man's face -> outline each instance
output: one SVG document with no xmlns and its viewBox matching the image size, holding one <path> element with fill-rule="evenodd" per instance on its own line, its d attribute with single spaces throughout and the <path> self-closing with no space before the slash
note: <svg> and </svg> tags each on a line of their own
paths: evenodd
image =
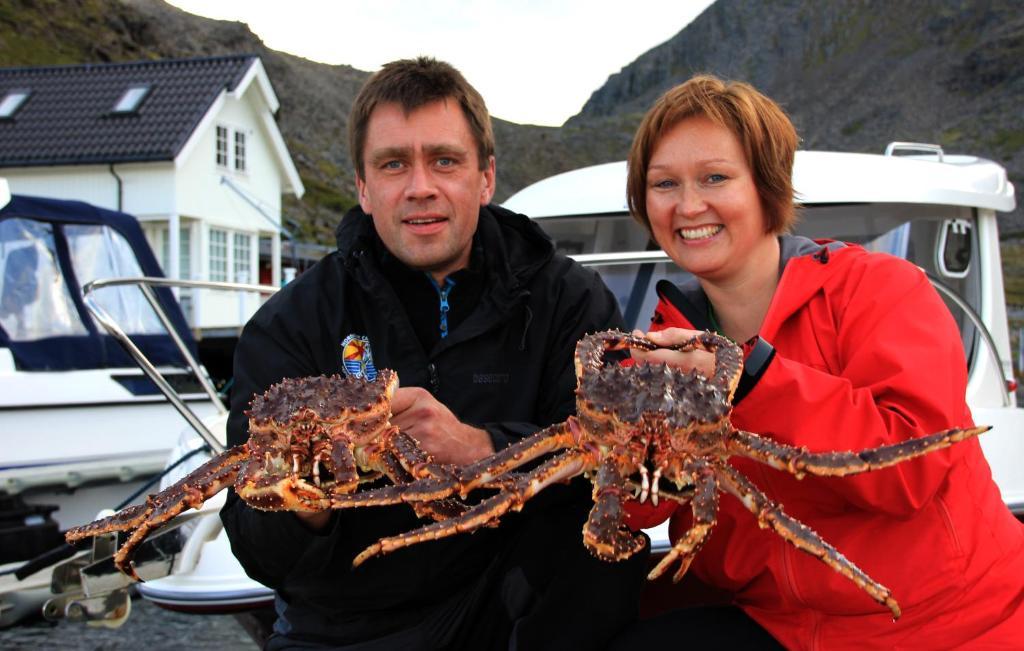
<svg viewBox="0 0 1024 651">
<path fill-rule="evenodd" d="M 376 231 L 389 251 L 410 267 L 430 273 L 440 283 L 449 274 L 468 265 L 473 236 L 477 226 L 480 206 L 488 204 L 494 192 L 495 164 L 492 156 L 480 170 L 477 146 L 461 108 L 454 100 L 440 100 L 418 108 L 407 115 L 397 103 L 377 105 L 369 119 L 364 149 L 365 179 L 357 178 L 360 206 L 372 217 Z"/>
</svg>

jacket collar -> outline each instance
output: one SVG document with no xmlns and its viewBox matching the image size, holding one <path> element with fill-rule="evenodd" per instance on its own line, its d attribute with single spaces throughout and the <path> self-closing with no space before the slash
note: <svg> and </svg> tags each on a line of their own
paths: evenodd
<svg viewBox="0 0 1024 651">
<path fill-rule="evenodd" d="M 842 262 L 847 258 L 846 251 L 859 250 L 842 242 L 829 240 L 814 240 L 801 236 L 784 235 L 779 237 L 780 245 L 780 281 L 759 334 L 770 341 L 783 322 L 798 310 L 843 266 Z M 666 280 L 657 283 L 657 295 L 682 315 L 695 329 L 710 330 L 711 324 L 708 315 L 708 300 L 696 277 L 691 277 L 677 286 Z"/>
<path fill-rule="evenodd" d="M 486 288 L 481 303 L 487 308 L 475 310 L 460 326 L 457 332 L 443 341 L 443 348 L 492 328 L 496 321 L 507 318 L 510 312 L 529 297 L 528 285 L 533 276 L 555 255 L 554 243 L 530 218 L 492 204 L 481 208 L 477 230 L 474 236 L 475 254 L 479 256 L 482 271 L 486 276 Z M 373 227 L 372 218 L 356 206 L 346 213 L 336 231 L 338 254 L 353 277 L 369 294 L 382 291 L 383 280 L 376 254 L 376 250 L 386 250 Z"/>
</svg>

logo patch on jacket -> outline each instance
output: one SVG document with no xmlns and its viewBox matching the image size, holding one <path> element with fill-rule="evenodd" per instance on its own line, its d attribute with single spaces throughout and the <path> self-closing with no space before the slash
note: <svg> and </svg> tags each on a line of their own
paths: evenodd
<svg viewBox="0 0 1024 651">
<path fill-rule="evenodd" d="M 369 341 L 367 336 L 354 334 L 350 334 L 341 342 L 343 367 L 346 374 L 351 377 L 374 381 L 377 375 L 377 371 L 374 365 Z"/>
</svg>

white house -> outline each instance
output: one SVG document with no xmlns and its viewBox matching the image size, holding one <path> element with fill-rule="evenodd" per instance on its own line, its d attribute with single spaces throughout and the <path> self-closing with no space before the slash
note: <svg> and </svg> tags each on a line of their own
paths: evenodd
<svg viewBox="0 0 1024 651">
<path fill-rule="evenodd" d="M 274 118 L 280 104 L 259 57 L 250 55 L 186 59 L 0 69 L 0 175 L 7 178 L 13 193 L 79 200 L 136 215 L 168 278 L 281 284 L 282 193 L 301 197 L 305 190 Z M 233 336 L 258 306 L 256 298 L 202 290 L 193 294 L 183 291 L 179 298 L 193 328 L 199 336 Z M 260 239 L 270 241 L 270 259 L 260 262 Z"/>
</svg>

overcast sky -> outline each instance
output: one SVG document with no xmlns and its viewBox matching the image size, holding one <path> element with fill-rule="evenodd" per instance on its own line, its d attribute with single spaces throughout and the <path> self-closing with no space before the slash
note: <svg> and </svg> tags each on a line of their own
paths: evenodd
<svg viewBox="0 0 1024 651">
<path fill-rule="evenodd" d="M 650 49 L 670 39 L 714 0 L 392 0 L 167 0 L 172 4 L 197 15 L 244 22 L 268 47 L 325 63 L 346 64 L 361 70 L 374 71 L 387 61 L 427 54 L 454 64 L 480 92 L 494 116 L 513 122 L 557 126 L 576 113 L 606 79 Z"/>
</svg>

